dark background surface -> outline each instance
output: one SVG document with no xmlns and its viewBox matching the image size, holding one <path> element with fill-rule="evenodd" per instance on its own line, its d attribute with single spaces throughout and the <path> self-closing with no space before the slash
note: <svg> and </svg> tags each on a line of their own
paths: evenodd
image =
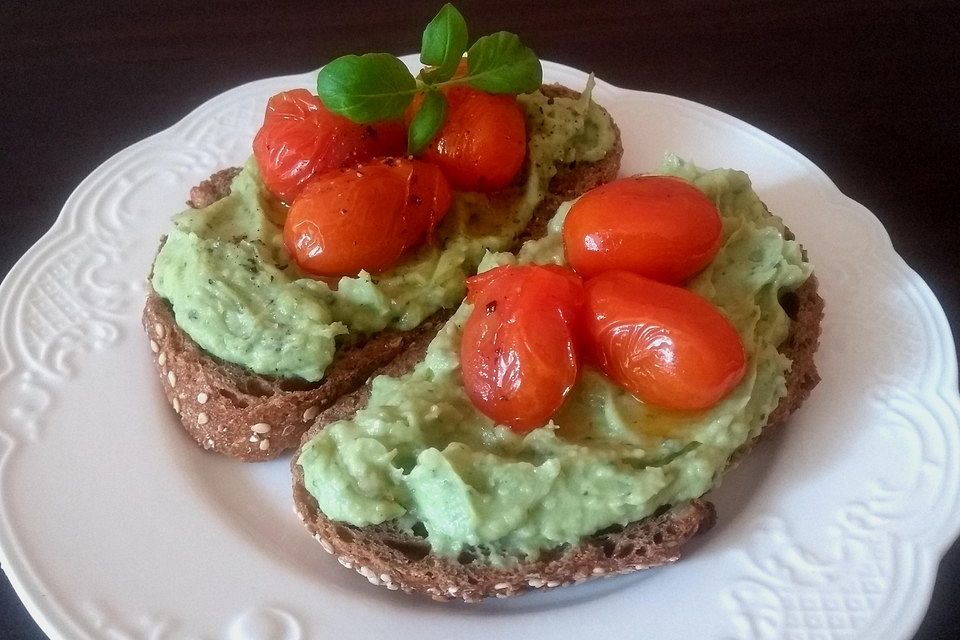
<svg viewBox="0 0 960 640">
<path fill-rule="evenodd" d="M 844 193 L 868 207 L 886 225 L 896 249 L 936 292 L 957 335 L 960 324 L 960 215 L 956 186 L 960 181 L 960 14 L 956 1 L 924 2 L 698 2 L 690 1 L 595 3 L 567 0 L 543 3 L 460 1 L 473 35 L 504 29 L 518 33 L 541 57 L 593 72 L 616 85 L 680 96 L 715 107 L 752 124 L 793 146 L 824 170 Z M 237 2 L 132 2 L 113 9 L 109 3 L 3 2 L 0 19 L 0 277 L 52 223 L 71 190 L 99 164 L 124 147 L 170 125 L 204 101 L 231 87 L 259 78 L 302 72 L 344 53 L 382 50 L 402 54 L 418 50 L 421 30 L 440 2 L 343 2 L 335 3 Z M 916 638 L 953 638 L 960 627 L 960 545 L 955 544 L 943 561 L 929 611 Z M 0 579 L 0 638 L 43 638 L 4 577 Z"/>
</svg>

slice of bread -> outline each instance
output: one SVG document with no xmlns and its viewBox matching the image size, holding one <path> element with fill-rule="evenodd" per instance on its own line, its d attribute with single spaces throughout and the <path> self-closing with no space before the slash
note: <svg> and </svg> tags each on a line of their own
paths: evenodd
<svg viewBox="0 0 960 640">
<path fill-rule="evenodd" d="M 565 586 L 600 577 L 632 572 L 673 562 L 679 558 L 682 546 L 696 534 L 713 526 L 716 516 L 713 506 L 702 499 L 675 505 L 649 518 L 584 538 L 573 548 L 561 548 L 541 555 L 539 559 L 498 568 L 464 553 L 458 559 L 431 554 L 427 541 L 385 524 L 361 528 L 329 520 L 318 508 L 316 501 L 303 484 L 303 473 L 295 455 L 292 465 L 295 510 L 307 528 L 327 552 L 335 555 L 343 566 L 354 569 L 375 585 L 428 595 L 437 600 L 479 601 L 487 597 L 508 597 L 533 589 Z M 817 290 L 817 279 L 812 275 L 795 291 L 781 296 L 781 305 L 792 320 L 790 333 L 778 350 L 793 361 L 785 380 L 787 391 L 761 431 L 761 436 L 785 421 L 803 402 L 820 380 L 813 358 L 818 346 L 824 303 Z M 326 409 L 304 437 L 304 444 L 325 425 L 350 417 L 367 402 L 369 387 L 365 386 Z M 379 372 L 396 377 L 413 369 L 431 340 L 425 336 Z M 745 444 L 728 460 L 728 469 L 737 463 L 757 440 Z"/>
<path fill-rule="evenodd" d="M 164 393 L 189 435 L 202 447 L 247 461 L 260 461 L 273 458 L 283 451 L 298 446 L 302 435 L 319 413 L 345 394 L 352 392 L 365 383 L 372 373 L 387 365 L 412 345 L 431 339 L 453 310 L 439 310 L 412 331 L 384 331 L 356 344 L 340 348 L 321 382 L 309 383 L 299 380 L 270 378 L 252 373 L 239 366 L 218 359 L 205 352 L 177 325 L 168 304 L 150 288 L 141 320 L 148 335 L 156 369 L 162 380 Z M 535 211 L 531 222 L 515 244 L 544 235 L 547 222 L 560 204 L 616 177 L 623 150 L 615 123 L 616 141 L 610 152 L 599 162 L 561 165 L 550 183 L 548 195 Z M 197 208 L 208 205 L 228 194 L 237 169 L 224 169 L 191 190 L 188 205 Z M 548 85 L 541 89 L 547 97 L 578 97 L 579 93 L 559 85 Z"/>
</svg>

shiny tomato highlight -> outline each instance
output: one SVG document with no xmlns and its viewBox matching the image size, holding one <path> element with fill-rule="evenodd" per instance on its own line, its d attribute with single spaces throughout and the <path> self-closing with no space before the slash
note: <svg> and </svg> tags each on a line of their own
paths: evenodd
<svg viewBox="0 0 960 640">
<path fill-rule="evenodd" d="M 702 192 L 684 180 L 663 176 L 637 176 L 614 181 L 588 192 L 573 205 L 564 222 L 563 235 L 566 257 L 573 268 L 585 278 L 610 270 L 627 270 L 661 282 L 682 284 L 707 266 L 716 254 L 721 244 L 722 222 L 716 207 Z"/>
<path fill-rule="evenodd" d="M 564 267 L 527 265 L 499 267 L 469 279 L 467 301 L 475 306 L 464 326 L 460 352 L 463 380 L 468 397 L 477 409 L 498 423 L 523 433 L 546 424 L 561 406 L 576 381 L 579 365 L 576 341 L 577 329 L 576 324 L 583 297 L 581 278 Z"/>
<path fill-rule="evenodd" d="M 503 189 L 515 179 L 526 157 L 526 124 L 524 112 L 514 96 L 489 94 L 467 86 L 456 86 L 443 91 L 448 103 L 447 118 L 437 135 L 423 152 L 421 158 L 441 167 L 456 190 L 488 192 Z M 408 115 L 408 122 L 420 103 L 416 102 Z"/>
<path fill-rule="evenodd" d="M 671 410 L 702 410 L 714 405 L 738 385 L 746 371 L 746 358 L 743 345 L 735 328 L 720 311 L 704 299 L 685 289 L 661 283 L 624 271 L 608 271 L 585 282 L 584 332 L 591 358 L 605 374 L 644 402 Z"/>
<path fill-rule="evenodd" d="M 318 276 L 355 275 L 362 270 L 377 274 L 394 265 L 404 252 L 423 241 L 434 229 L 452 204 L 452 190 L 442 172 L 435 166 L 414 159 L 385 159 L 323 174 L 307 184 L 288 212 L 282 236 L 288 252 L 302 270 Z"/>
<path fill-rule="evenodd" d="M 325 172 L 377 157 L 404 155 L 406 147 L 406 129 L 401 121 L 390 121 L 366 125 L 355 123 L 326 109 L 318 97 L 303 88 L 275 94 L 268 102 L 263 125 L 254 139 L 253 150 L 264 183 L 273 194 L 286 203 L 292 203 L 310 179 Z"/>
</svg>

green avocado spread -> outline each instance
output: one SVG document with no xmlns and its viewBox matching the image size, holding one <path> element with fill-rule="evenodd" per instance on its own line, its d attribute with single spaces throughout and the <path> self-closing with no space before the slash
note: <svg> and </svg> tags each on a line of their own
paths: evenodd
<svg viewBox="0 0 960 640">
<path fill-rule="evenodd" d="M 567 544 L 608 527 L 643 519 L 662 507 L 699 497 L 714 486 L 732 453 L 756 434 L 785 392 L 785 375 L 792 363 L 776 349 L 788 334 L 790 321 L 778 302 L 779 294 L 797 288 L 811 273 L 796 242 L 784 239 L 782 221 L 768 214 L 744 173 L 728 170 L 705 171 L 669 155 L 657 172 L 687 178 L 717 204 L 723 220 L 723 245 L 714 261 L 687 286 L 717 305 L 736 327 L 748 353 L 748 370 L 741 384 L 716 406 L 698 413 L 672 413 L 645 405 L 592 369 L 584 371 L 565 405 L 548 424 L 522 436 L 476 412 L 463 389 L 458 363 L 461 328 L 472 308 L 465 302 L 432 342 L 425 358 L 410 374 L 397 378 L 382 376 L 373 381 L 369 403 L 351 419 L 330 424 L 306 445 L 299 458 L 307 488 L 327 517 L 361 527 L 391 521 L 401 528 L 427 537 L 433 552 L 454 555 L 466 549 L 496 563 L 537 556 L 540 552 Z M 517 263 L 564 263 L 560 228 L 569 205 L 564 205 L 552 221 L 546 238 L 524 244 L 518 255 L 489 254 L 480 268 Z"/>
<path fill-rule="evenodd" d="M 551 178 L 562 163 L 599 161 L 612 149 L 616 138 L 612 123 L 590 99 L 590 86 L 579 98 L 548 98 L 539 92 L 518 97 L 526 113 L 529 145 L 524 184 L 495 194 L 456 193 L 452 207 L 436 231 L 432 242 L 419 247 L 388 272 L 344 277 L 332 286 L 301 273 L 285 252 L 282 241 L 283 207 L 271 199 L 260 178 L 255 160 L 248 161 L 231 185 L 231 194 L 207 207 L 179 214 L 156 259 L 151 282 L 156 292 L 171 304 L 177 324 L 203 349 L 224 360 L 239 364 L 259 374 L 320 381 L 339 343 L 388 328 L 410 330 L 439 309 L 456 307 L 465 294 L 464 278 L 473 274 L 487 251 L 503 251 L 512 245 L 546 195 Z"/>
</svg>

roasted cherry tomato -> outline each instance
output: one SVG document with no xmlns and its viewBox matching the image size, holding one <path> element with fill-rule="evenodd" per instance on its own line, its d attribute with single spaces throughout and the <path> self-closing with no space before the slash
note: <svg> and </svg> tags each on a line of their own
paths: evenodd
<svg viewBox="0 0 960 640">
<path fill-rule="evenodd" d="M 341 169 L 319 176 L 307 184 L 288 212 L 284 227 L 284 243 L 290 255 L 303 270 L 318 276 L 356 275 L 360 270 L 376 273 L 393 266 L 404 252 L 422 241 L 436 226 L 451 205 L 453 192 L 442 172 L 435 166 L 414 159 L 384 159 L 370 162 L 347 169 Z"/>
<path fill-rule="evenodd" d="M 676 410 L 700 410 L 712 406 L 738 385 L 745 372 L 745 352 L 736 328 L 712 304 L 686 289 L 661 283 L 624 271 L 608 271 L 587 281 L 585 285 L 584 334 L 590 356 L 604 373 L 641 400 L 660 407 Z"/>
<path fill-rule="evenodd" d="M 460 353 L 463 379 L 467 394 L 477 409 L 498 423 L 506 425 L 519 432 L 526 432 L 545 424 L 560 407 L 576 380 L 579 367 L 576 341 L 578 316 L 583 297 L 581 279 L 570 270 L 556 266 L 509 266 L 496 268 L 469 279 L 467 300 L 475 306 L 464 327 Z"/>
<path fill-rule="evenodd" d="M 588 192 L 573 205 L 564 222 L 563 237 L 568 262 L 585 278 L 610 270 L 628 270 L 664 283 L 681 284 L 707 266 L 716 254 L 721 242 L 722 223 L 716 207 L 702 192 L 684 180 L 662 176 L 640 176 L 617 180 Z"/>
<path fill-rule="evenodd" d="M 263 181 L 269 190 L 284 202 L 291 203 L 310 179 L 325 172 L 376 157 L 404 155 L 406 147 L 405 126 L 399 120 L 366 125 L 357 124 L 326 109 L 318 97 L 303 88 L 277 94 L 268 101 L 264 123 L 254 139 L 253 148 Z"/>
<path fill-rule="evenodd" d="M 453 186 L 458 190 L 488 192 L 503 189 L 511 183 L 519 171 L 526 156 L 526 125 L 524 113 L 514 96 L 489 94 L 470 87 L 458 86 L 443 90 L 448 104 L 447 117 L 439 132 L 422 154 L 422 158 L 441 167 Z M 408 120 L 418 106 L 418 100 L 408 114 Z"/>
</svg>

